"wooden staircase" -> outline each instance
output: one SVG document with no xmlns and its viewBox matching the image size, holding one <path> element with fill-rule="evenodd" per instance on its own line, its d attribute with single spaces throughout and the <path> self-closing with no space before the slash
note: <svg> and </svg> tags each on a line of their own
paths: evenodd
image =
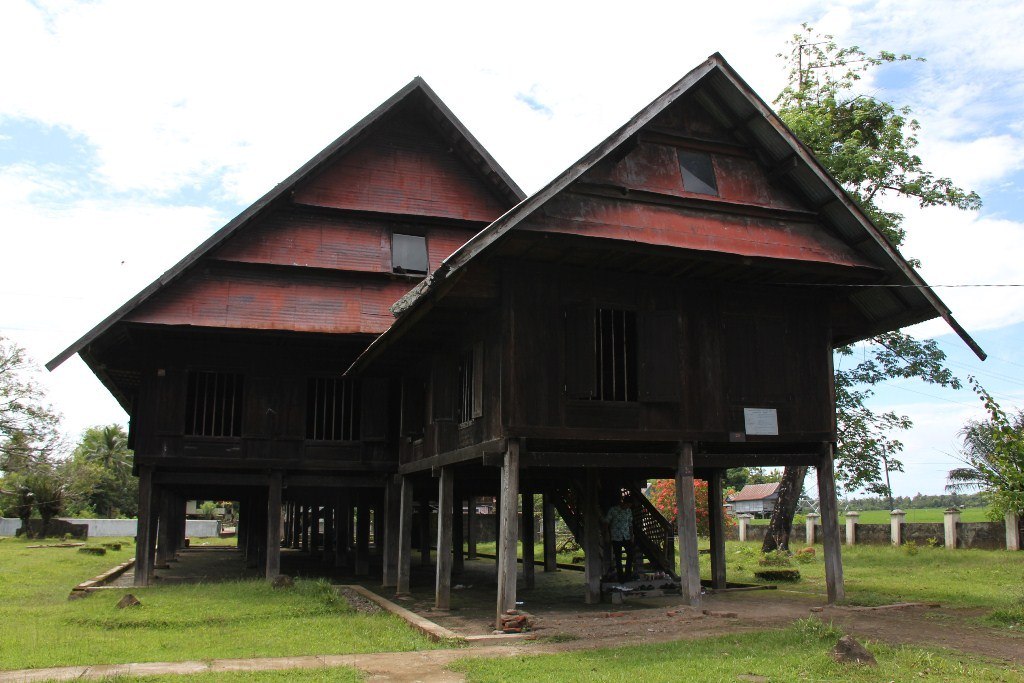
<svg viewBox="0 0 1024 683">
<path fill-rule="evenodd" d="M 674 568 L 675 562 L 674 542 L 676 533 L 675 526 L 664 517 L 644 494 L 638 485 L 632 483 L 623 488 L 629 491 L 632 502 L 636 548 L 656 570 L 665 572 L 678 581 L 678 576 Z M 570 480 L 568 487 L 550 491 L 552 503 L 579 544 L 583 546 L 582 483 Z M 614 496 L 598 494 L 602 498 L 617 499 L 617 490 Z M 604 552 L 605 557 L 610 557 L 610 553 Z M 602 511 L 608 506 L 602 505 Z"/>
</svg>

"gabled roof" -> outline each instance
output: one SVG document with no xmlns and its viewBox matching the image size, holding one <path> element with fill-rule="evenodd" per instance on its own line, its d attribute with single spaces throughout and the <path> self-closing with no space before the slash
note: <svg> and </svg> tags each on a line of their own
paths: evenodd
<svg viewBox="0 0 1024 683">
<path fill-rule="evenodd" d="M 732 125 L 771 165 L 774 172 L 785 175 L 791 186 L 812 206 L 818 209 L 822 223 L 886 272 L 887 286 L 866 288 L 850 298 L 877 329 L 859 338 L 941 316 L 982 360 L 987 355 L 959 324 L 941 300 L 806 147 L 759 96 L 743 80 L 719 53 L 714 54 L 667 90 L 596 147 L 537 192 L 508 211 L 449 256 L 430 277 L 421 282 L 391 308 L 399 320 L 361 355 L 349 370 L 362 367 L 405 332 L 405 328 L 420 316 L 413 314 L 435 296 L 442 296 L 464 268 L 519 224 L 540 210 L 544 205 L 629 141 L 669 106 L 688 94 L 697 97 L 701 104 Z"/>
<path fill-rule="evenodd" d="M 501 196 L 513 205 L 526 197 L 523 192 L 472 134 L 465 127 L 422 78 L 417 76 L 410 82 L 306 163 L 211 236 L 174 266 L 46 364 L 47 370 L 53 370 L 74 354 L 80 352 L 133 310 L 170 284 L 176 281 L 204 256 L 210 253 L 241 229 L 291 193 L 300 183 L 314 175 L 350 149 L 386 115 L 400 105 L 415 98 L 424 106 L 451 142 L 480 172 Z"/>
<path fill-rule="evenodd" d="M 773 483 L 755 484 L 747 484 L 738 492 L 728 497 L 730 502 L 762 500 L 776 494 L 780 482 Z"/>
</svg>

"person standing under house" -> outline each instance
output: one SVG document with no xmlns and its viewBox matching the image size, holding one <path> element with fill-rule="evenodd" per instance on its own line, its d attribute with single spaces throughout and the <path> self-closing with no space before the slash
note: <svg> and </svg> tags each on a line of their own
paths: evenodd
<svg viewBox="0 0 1024 683">
<path fill-rule="evenodd" d="M 616 565 L 617 581 L 622 582 L 632 577 L 633 569 L 633 549 L 634 545 L 633 532 L 633 515 L 628 497 L 623 494 L 618 505 L 611 507 L 606 514 L 605 521 L 608 527 L 610 538 Z M 627 557 L 623 565 L 623 553 Z"/>
</svg>

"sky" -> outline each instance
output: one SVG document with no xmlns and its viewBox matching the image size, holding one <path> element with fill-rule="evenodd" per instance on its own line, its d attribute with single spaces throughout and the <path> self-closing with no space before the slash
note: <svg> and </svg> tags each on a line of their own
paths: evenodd
<svg viewBox="0 0 1024 683">
<path fill-rule="evenodd" d="M 777 55 L 803 22 L 868 51 L 908 52 L 928 60 L 888 66 L 858 86 L 866 94 L 911 107 L 920 125 L 918 150 L 927 168 L 981 194 L 985 206 L 976 213 L 893 202 L 906 216 L 905 255 L 922 260 L 922 274 L 991 357 L 981 363 L 943 323 L 932 321 L 908 330 L 917 336 L 935 338 L 958 376 L 975 375 L 1008 409 L 1024 406 L 1024 286 L 1020 263 L 1024 248 L 1024 62 L 1022 2 L 866 1 L 715 2 L 552 3 L 410 2 L 371 3 L 156 0 L 3 0 L 0 8 L 0 190 L 0 334 L 24 346 L 42 366 L 415 76 L 420 74 L 527 193 L 537 190 L 710 54 L 720 52 L 768 103 L 785 84 L 785 70 Z M 947 471 L 957 465 L 958 432 L 966 420 L 985 417 L 976 396 L 907 380 L 879 389 L 871 405 L 910 416 L 916 426 L 901 436 L 905 472 L 891 476 L 896 495 L 942 492 Z M 127 417 L 77 356 L 53 372 L 37 375 L 71 439 L 92 424 L 126 423 Z"/>
</svg>

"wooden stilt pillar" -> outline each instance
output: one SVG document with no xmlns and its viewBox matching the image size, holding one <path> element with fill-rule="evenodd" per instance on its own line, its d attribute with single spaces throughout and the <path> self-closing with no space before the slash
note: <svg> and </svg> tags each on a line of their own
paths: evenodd
<svg viewBox="0 0 1024 683">
<path fill-rule="evenodd" d="M 173 509 L 175 526 L 174 531 L 174 540 L 173 551 L 171 559 L 177 561 L 177 553 L 185 547 L 186 531 L 187 520 L 185 512 L 185 508 L 186 502 L 183 496 L 179 494 L 175 494 L 173 502 Z"/>
<path fill-rule="evenodd" d="M 466 520 L 467 519 L 466 543 L 467 547 L 467 559 L 472 560 L 477 560 L 477 552 L 476 543 L 477 539 L 476 524 L 476 497 L 470 496 L 468 500 Z"/>
<path fill-rule="evenodd" d="M 419 510 L 419 534 L 421 566 L 430 566 L 430 559 L 431 543 L 430 532 L 431 510 L 429 502 L 429 496 L 420 501 Z"/>
<path fill-rule="evenodd" d="M 334 566 L 338 568 L 342 568 L 346 566 L 347 554 L 347 541 L 345 532 L 346 522 L 344 517 L 345 513 L 345 508 L 343 504 L 344 494 L 339 492 L 335 497 L 333 507 L 333 535 L 332 544 L 334 557 L 333 562 Z"/>
<path fill-rule="evenodd" d="M 312 526 L 312 514 L 308 505 L 302 505 L 302 550 L 308 553 L 310 552 L 309 545 L 309 537 Z"/>
<path fill-rule="evenodd" d="M 260 566 L 259 560 L 260 550 L 259 534 L 261 530 L 260 518 L 257 501 L 255 497 L 251 497 L 247 499 L 245 508 L 246 530 L 246 550 L 245 555 L 247 568 L 256 568 Z"/>
<path fill-rule="evenodd" d="M 708 496 L 710 543 L 711 579 L 713 588 L 720 589 L 727 587 L 725 538 L 724 502 L 722 492 L 724 470 L 716 469 L 712 473 L 708 483 Z"/>
<path fill-rule="evenodd" d="M 365 576 L 369 574 L 369 547 L 370 525 L 369 502 L 366 491 L 360 491 L 357 496 L 358 502 L 356 525 L 356 538 L 355 571 L 356 576 Z"/>
<path fill-rule="evenodd" d="M 586 590 L 585 595 L 585 603 L 590 604 L 598 604 L 601 600 L 601 580 L 604 566 L 603 559 L 601 533 L 601 512 L 598 499 L 598 487 L 599 483 L 597 472 L 594 468 L 587 468 L 586 473 L 586 479 L 583 506 L 584 565 Z"/>
<path fill-rule="evenodd" d="M 150 535 L 150 528 L 155 522 L 152 518 L 151 509 L 152 493 L 152 467 L 139 465 L 139 507 L 136 537 L 136 557 L 134 581 L 134 586 L 148 586 L 151 567 L 148 550 L 148 539 Z"/>
<path fill-rule="evenodd" d="M 826 586 L 829 605 L 845 599 L 845 592 L 841 554 L 841 545 L 839 533 L 838 510 L 834 476 L 833 447 L 832 443 L 825 443 L 823 447 L 816 467 L 818 482 L 820 515 L 821 514 L 823 553 L 824 557 Z"/>
<path fill-rule="evenodd" d="M 410 591 L 411 559 L 412 553 L 411 533 L 412 529 L 413 485 L 411 478 L 407 476 L 401 476 L 400 493 L 400 515 L 398 549 L 397 583 L 396 595 L 408 595 Z"/>
<path fill-rule="evenodd" d="M 557 571 L 556 541 L 556 518 L 555 520 L 556 511 L 550 499 L 550 495 L 546 493 L 542 495 L 542 525 L 544 572 L 553 572 Z"/>
<path fill-rule="evenodd" d="M 284 532 L 283 541 L 285 547 L 291 547 L 292 539 L 292 502 L 288 502 L 284 504 L 283 516 Z"/>
<path fill-rule="evenodd" d="M 453 554 L 453 490 L 454 468 L 450 467 L 443 467 L 439 478 L 438 501 L 438 512 L 436 557 L 435 608 L 440 609 L 450 609 L 450 597 Z"/>
<path fill-rule="evenodd" d="M 370 511 L 372 526 L 372 544 L 374 555 L 381 557 L 383 556 L 383 522 L 384 518 L 383 507 L 383 498 L 379 492 L 374 491 L 371 502 L 371 507 Z"/>
<path fill-rule="evenodd" d="M 681 445 L 676 476 L 676 494 L 678 509 L 678 520 L 679 572 L 681 584 L 681 592 L 684 603 L 691 606 L 699 606 L 701 601 L 701 590 L 699 570 L 699 559 L 697 543 L 696 511 L 693 470 L 693 443 L 684 441 Z"/>
<path fill-rule="evenodd" d="M 500 541 L 501 533 L 501 520 L 502 502 L 499 490 L 499 494 L 495 499 L 494 520 L 493 518 L 494 528 L 495 550 L 495 563 L 496 581 L 498 573 L 500 573 L 501 545 Z"/>
<path fill-rule="evenodd" d="M 523 493 L 521 497 L 522 501 L 522 532 L 521 551 L 523 566 L 524 587 L 529 590 L 535 587 L 535 531 L 534 498 L 533 493 Z"/>
<path fill-rule="evenodd" d="M 334 507 L 329 504 L 324 506 L 323 511 L 324 522 L 323 543 L 323 560 L 325 565 L 329 566 L 333 566 L 335 558 L 334 548 L 335 534 L 335 528 Z"/>
<path fill-rule="evenodd" d="M 501 471 L 500 508 L 500 525 L 496 548 L 499 556 L 498 565 L 498 584 L 496 622 L 496 628 L 501 628 L 501 616 L 506 610 L 514 609 L 516 600 L 518 515 L 519 473 L 519 440 L 509 439 Z"/>
<path fill-rule="evenodd" d="M 301 548 L 302 531 L 301 518 L 302 520 L 301 507 L 298 503 L 294 502 L 291 505 L 291 529 L 292 527 L 290 547 L 294 549 Z"/>
<path fill-rule="evenodd" d="M 156 561 L 153 568 L 164 569 L 169 568 L 169 561 L 173 554 L 173 540 L 175 524 L 172 520 L 172 497 L 169 491 L 161 490 L 157 498 L 159 511 L 157 553 Z"/>
<path fill-rule="evenodd" d="M 265 576 L 269 581 L 280 574 L 281 562 L 281 517 L 282 473 L 278 471 L 270 474 L 268 479 L 267 510 L 265 565 Z"/>
<path fill-rule="evenodd" d="M 398 547 L 400 531 L 401 499 L 401 485 L 397 477 L 389 477 L 386 484 L 385 493 L 385 517 L 383 545 L 383 566 L 382 587 L 397 587 L 398 561 Z"/>
<path fill-rule="evenodd" d="M 456 574 L 461 574 L 464 570 L 464 544 L 465 540 L 464 529 L 463 500 L 461 495 L 457 494 L 453 496 L 452 507 L 452 532 L 453 562 L 452 571 Z"/>
</svg>

